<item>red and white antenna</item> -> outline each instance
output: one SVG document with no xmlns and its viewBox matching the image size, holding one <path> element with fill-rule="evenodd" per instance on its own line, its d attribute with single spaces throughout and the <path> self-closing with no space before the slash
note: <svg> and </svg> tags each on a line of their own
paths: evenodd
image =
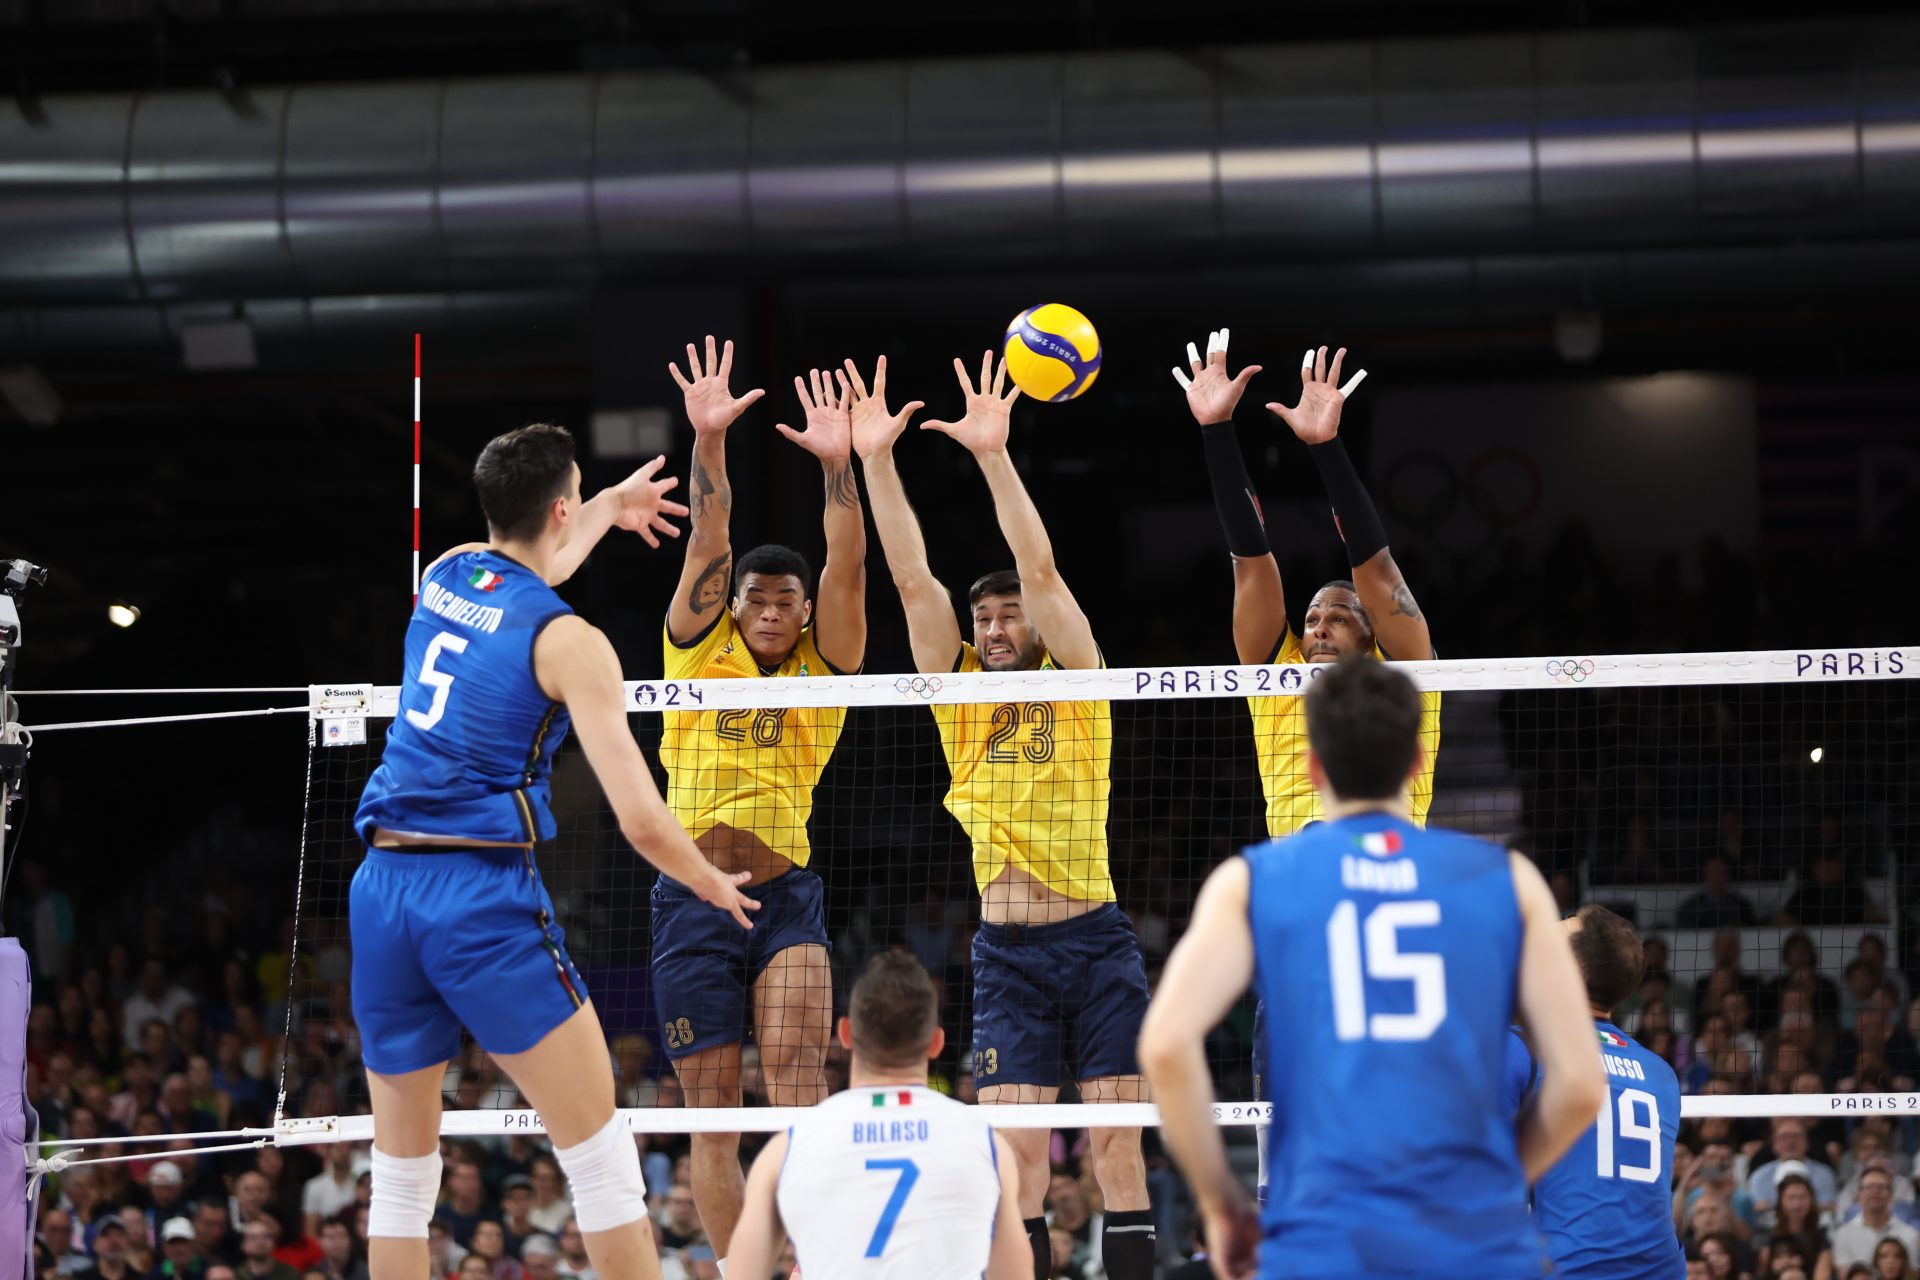
<svg viewBox="0 0 1920 1280">
<path fill-rule="evenodd" d="M 413 399 L 413 502 L 412 525 L 412 580 L 413 602 L 417 606 L 420 578 L 420 489 L 421 453 L 421 335 L 417 332 L 414 336 Z"/>
</svg>

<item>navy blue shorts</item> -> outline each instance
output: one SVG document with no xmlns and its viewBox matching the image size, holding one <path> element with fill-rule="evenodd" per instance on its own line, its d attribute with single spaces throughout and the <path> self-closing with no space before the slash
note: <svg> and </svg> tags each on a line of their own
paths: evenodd
<svg viewBox="0 0 1920 1280">
<path fill-rule="evenodd" d="M 822 881 L 813 872 L 797 868 L 769 881 L 742 887 L 742 893 L 763 903 L 760 911 L 749 913 L 755 928 L 744 931 L 731 916 L 702 902 L 684 885 L 662 874 L 652 890 L 652 976 L 656 1003 L 663 1022 L 663 1041 L 668 1057 L 675 1062 L 694 1052 L 746 1041 L 752 984 L 780 951 L 800 945 L 830 946 L 824 918 Z"/>
<path fill-rule="evenodd" d="M 405 852 L 370 849 L 351 882 L 352 1002 L 367 1068 L 392 1076 L 451 1061 L 459 1054 L 462 1024 L 492 1054 L 528 1051 L 587 1002 L 586 986 L 566 953 L 564 938 L 530 852 L 514 849 Z"/>
<path fill-rule="evenodd" d="M 1027 1084 L 1047 1086 L 1139 1073 L 1135 1047 L 1150 997 L 1141 950 L 1129 919 L 1111 903 L 1068 921 L 1036 926 L 980 925 L 973 942 L 974 1017 L 973 1048 L 976 1085 Z"/>
<path fill-rule="evenodd" d="M 1253 1028 L 1252 1063 L 1253 1086 L 1252 1101 L 1269 1101 L 1267 1072 L 1268 1060 L 1267 1025 L 1267 1012 L 1264 998 L 1256 1001 Z"/>
</svg>

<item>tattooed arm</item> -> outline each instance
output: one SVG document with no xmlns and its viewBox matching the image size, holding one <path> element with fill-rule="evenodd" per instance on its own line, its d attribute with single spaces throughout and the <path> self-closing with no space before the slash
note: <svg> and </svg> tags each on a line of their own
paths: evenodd
<svg viewBox="0 0 1920 1280">
<path fill-rule="evenodd" d="M 828 371 L 814 369 L 807 380 L 795 377 L 795 386 L 805 410 L 804 431 L 778 424 L 776 430 L 818 458 L 822 465 L 825 492 L 823 521 L 827 553 L 819 575 L 814 611 L 816 644 L 830 665 L 841 673 L 856 673 L 863 663 L 867 629 L 865 610 L 866 572 L 866 526 L 852 461 L 850 408 L 851 392 L 844 376 Z"/>
<path fill-rule="evenodd" d="M 683 570 L 668 612 L 668 636 L 675 644 L 688 645 L 711 626 L 726 605 L 732 565 L 729 524 L 733 499 L 725 463 L 725 432 L 732 422 L 763 393 L 758 388 L 735 400 L 728 387 L 734 345 L 729 341 L 716 357 L 714 338 L 707 336 L 704 361 L 691 343 L 687 349 L 692 376 L 683 376 L 675 364 L 668 368 L 683 391 L 686 411 L 696 434 L 688 495 L 690 527 Z"/>
</svg>

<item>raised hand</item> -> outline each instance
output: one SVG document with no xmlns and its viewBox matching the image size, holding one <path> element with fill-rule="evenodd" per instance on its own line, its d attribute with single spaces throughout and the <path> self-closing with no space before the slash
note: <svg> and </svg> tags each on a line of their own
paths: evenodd
<svg viewBox="0 0 1920 1280">
<path fill-rule="evenodd" d="M 716 356 L 715 337 L 706 335 L 704 367 L 699 353 L 691 342 L 686 347 L 690 374 L 684 376 L 674 362 L 669 364 L 669 372 L 683 391 L 686 412 L 697 436 L 723 432 L 753 403 L 764 395 L 764 390 L 756 388 L 735 399 L 728 386 L 733 355 L 733 343 L 728 340 Z"/>
<path fill-rule="evenodd" d="M 958 358 L 953 361 L 966 401 L 966 415 L 959 421 L 928 421 L 921 424 L 923 430 L 936 430 L 948 435 L 976 454 L 1003 452 L 1008 439 L 1010 407 L 1020 394 L 1018 386 L 1005 390 L 1007 380 L 1004 360 L 1000 361 L 996 370 L 993 352 L 984 352 L 978 388 L 969 377 L 964 362 Z"/>
<path fill-rule="evenodd" d="M 852 395 L 851 416 L 852 449 L 864 461 L 878 451 L 890 448 L 902 433 L 911 415 L 924 407 L 924 402 L 914 401 L 908 403 L 897 413 L 888 410 L 885 401 L 887 370 L 886 356 L 878 357 L 871 393 L 852 359 L 844 361 L 844 374 L 837 371 L 835 376 Z"/>
<path fill-rule="evenodd" d="M 775 425 L 781 434 L 828 464 L 845 463 L 849 458 L 852 439 L 850 417 L 851 394 L 842 375 L 836 392 L 833 374 L 814 368 L 805 381 L 796 375 L 794 384 L 805 413 L 805 430 L 796 430 L 783 423 Z"/>
<path fill-rule="evenodd" d="M 1226 372 L 1226 356 L 1229 331 L 1224 329 L 1210 333 L 1206 357 L 1204 362 L 1192 342 L 1187 344 L 1190 374 L 1174 366 L 1172 374 L 1185 391 L 1188 405 L 1197 422 L 1204 426 L 1229 421 L 1251 377 L 1263 368 L 1258 365 L 1249 365 L 1236 376 L 1229 377 Z"/>
<path fill-rule="evenodd" d="M 1340 348 L 1335 354 L 1329 371 L 1327 359 L 1327 348 L 1323 346 L 1317 349 L 1309 348 L 1304 357 L 1301 372 L 1303 385 L 1300 403 L 1292 409 L 1273 401 L 1265 406 L 1282 419 L 1302 442 L 1312 446 L 1335 439 L 1345 399 L 1354 392 L 1367 375 L 1364 369 L 1357 371 L 1345 385 L 1338 385 L 1346 348 Z"/>
<path fill-rule="evenodd" d="M 680 503 L 667 500 L 664 494 L 679 483 L 678 476 L 656 477 L 667 461 L 662 454 L 646 464 L 611 489 L 616 503 L 615 526 L 637 533 L 650 547 L 659 548 L 656 532 L 674 538 L 681 537 L 681 529 L 669 521 L 668 516 L 688 516 L 688 508 Z"/>
</svg>

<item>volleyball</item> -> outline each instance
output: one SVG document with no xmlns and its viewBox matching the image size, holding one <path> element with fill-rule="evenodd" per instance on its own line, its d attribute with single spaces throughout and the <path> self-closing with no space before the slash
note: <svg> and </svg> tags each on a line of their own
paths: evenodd
<svg viewBox="0 0 1920 1280">
<path fill-rule="evenodd" d="M 1060 402 L 1077 397 L 1091 385 L 1100 370 L 1101 350 L 1099 337 L 1091 322 L 1078 310 L 1060 303 L 1047 303 L 1024 310 L 1011 321 L 1006 332 L 1004 351 L 1006 371 L 1023 393 L 1043 401 Z"/>
</svg>

